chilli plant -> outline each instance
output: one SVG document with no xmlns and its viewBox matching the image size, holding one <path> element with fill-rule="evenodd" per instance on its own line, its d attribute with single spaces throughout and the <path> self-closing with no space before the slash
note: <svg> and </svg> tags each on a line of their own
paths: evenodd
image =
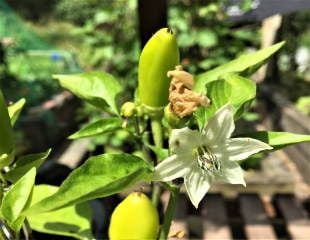
<svg viewBox="0 0 310 240">
<path fill-rule="evenodd" d="M 140 56 L 138 70 L 138 87 L 132 102 L 119 103 L 123 88 L 116 78 L 106 72 L 93 72 L 69 75 L 54 75 L 61 85 L 105 113 L 98 121 L 87 124 L 68 138 L 75 139 L 109 134 L 121 129 L 128 132 L 128 136 L 136 143 L 130 152 L 126 153 L 120 150 L 91 157 L 69 175 L 59 187 L 46 185 L 35 185 L 36 170 L 47 157 L 50 151 L 15 158 L 12 128 L 25 101 L 23 100 L 7 107 L 3 95 L 0 93 L 0 137 L 1 201 L 0 214 L 2 239 L 19 239 L 21 234 L 28 239 L 32 229 L 43 232 L 74 237 L 80 239 L 92 239 L 90 220 L 91 212 L 87 201 L 115 194 L 141 183 L 150 185 L 151 200 L 141 192 L 133 192 L 117 206 L 110 220 L 109 237 L 113 239 L 166 239 L 169 231 L 179 193 L 183 186 L 192 204 L 197 208 L 213 183 L 219 181 L 246 186 L 242 169 L 237 161 L 246 159 L 255 153 L 275 151 L 286 146 L 310 140 L 310 136 L 290 133 L 265 131 L 245 133 L 240 136 L 234 135 L 235 123 L 251 106 L 256 94 L 256 84 L 248 78 L 273 54 L 283 46 L 283 42 L 261 50 L 245 55 L 225 64 L 195 76 L 183 70 L 179 63 L 179 51 L 174 33 L 169 29 L 165 28 L 155 33 L 145 46 Z M 161 223 L 158 217 L 157 209 L 160 193 L 165 189 L 170 191 L 170 198 Z"/>
</svg>

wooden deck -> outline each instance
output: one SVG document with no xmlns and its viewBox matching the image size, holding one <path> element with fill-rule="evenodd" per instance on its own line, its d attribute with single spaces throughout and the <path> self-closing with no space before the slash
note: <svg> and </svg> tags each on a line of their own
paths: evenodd
<svg viewBox="0 0 310 240">
<path fill-rule="evenodd" d="M 306 240 L 310 239 L 310 227 L 309 212 L 300 200 L 290 194 L 284 194 L 276 195 L 269 199 L 263 198 L 256 194 L 239 194 L 236 198 L 230 199 L 225 198 L 220 194 L 208 194 L 197 211 L 193 209 L 190 203 L 185 195 L 182 196 L 180 203 L 177 207 L 176 215 L 171 228 L 170 235 L 170 239 L 219 239 L 223 240 L 236 239 L 265 240 L 288 239 L 296 240 L 302 239 Z"/>
</svg>

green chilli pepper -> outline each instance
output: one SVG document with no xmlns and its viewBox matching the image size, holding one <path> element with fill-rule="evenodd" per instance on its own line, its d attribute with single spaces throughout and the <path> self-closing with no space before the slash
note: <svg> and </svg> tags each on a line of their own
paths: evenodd
<svg viewBox="0 0 310 240">
<path fill-rule="evenodd" d="M 111 217 L 109 229 L 109 238 L 112 240 L 140 240 L 145 239 L 152 240 L 157 238 L 159 227 L 159 217 L 156 209 L 152 203 L 146 195 L 142 193 L 138 192 L 134 192 L 127 196 L 115 209 Z"/>
<path fill-rule="evenodd" d="M 2 93 L 0 90 L 0 168 L 1 168 L 9 164 L 11 160 L 14 147 L 13 134 L 7 107 Z"/>
<path fill-rule="evenodd" d="M 162 107 L 168 104 L 168 100 L 169 88 L 170 80 L 167 76 L 167 72 L 174 69 L 179 63 L 179 52 L 175 36 L 172 31 L 168 28 L 163 28 L 156 32 L 149 40 L 146 44 L 141 53 L 139 61 L 138 78 L 138 82 L 139 98 L 142 104 L 151 107 Z"/>
</svg>

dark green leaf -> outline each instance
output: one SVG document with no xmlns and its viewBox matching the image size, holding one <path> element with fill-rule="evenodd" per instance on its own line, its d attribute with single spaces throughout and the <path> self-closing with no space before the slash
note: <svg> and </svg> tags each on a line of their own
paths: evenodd
<svg viewBox="0 0 310 240">
<path fill-rule="evenodd" d="M 249 54 L 243 55 L 236 59 L 232 61 L 204 73 L 200 74 L 195 77 L 195 85 L 194 90 L 198 92 L 204 93 L 206 84 L 212 81 L 218 80 L 220 76 L 229 73 L 235 72 L 240 73 L 244 72 L 250 68 L 255 66 L 255 71 L 258 66 L 262 64 L 273 54 L 281 48 L 284 44 L 284 42 L 281 42 L 271 46 Z M 247 71 L 247 77 L 254 72 L 252 71 Z"/>
<path fill-rule="evenodd" d="M 20 220 L 21 214 L 21 212 L 27 208 L 27 203 L 31 196 L 35 179 L 36 173 L 36 169 L 32 168 L 28 173 L 23 176 L 20 180 L 16 182 L 6 194 L 3 199 L 1 207 L 1 214 L 4 218 L 7 223 L 17 232 L 21 226 L 22 221 Z M 17 221 L 20 224 L 16 224 Z"/>
<path fill-rule="evenodd" d="M 88 137 L 95 136 L 101 134 L 107 133 L 121 128 L 122 124 L 122 119 L 118 118 L 108 118 L 106 119 L 102 119 L 92 123 L 88 124 L 78 131 L 70 136 L 68 137 L 71 139 L 75 139 Z"/>
<path fill-rule="evenodd" d="M 297 134 L 286 132 L 282 132 L 262 131 L 257 131 L 259 132 L 255 132 L 244 134 L 242 134 L 242 136 L 246 136 L 252 138 L 262 141 L 266 143 L 274 148 L 273 150 L 275 150 L 283 148 L 289 145 L 305 142 L 309 142 L 310 140 L 310 135 Z"/>
<path fill-rule="evenodd" d="M 12 158 L 12 153 L 14 149 L 14 145 L 13 134 L 10 119 L 5 101 L 5 100 L 1 91 L 0 92 L 0 169 L 7 165 L 11 162 Z"/>
<path fill-rule="evenodd" d="M 38 169 L 40 165 L 44 162 L 50 153 L 52 149 L 48 149 L 46 152 L 35 154 L 26 155 L 19 158 L 18 159 L 11 170 L 8 172 L 4 174 L 5 179 L 11 181 L 11 182 L 15 182 L 33 167 L 35 167 Z"/>
<path fill-rule="evenodd" d="M 121 92 L 122 88 L 118 81 L 111 75 L 107 73 L 101 72 L 90 72 L 86 73 L 67 75 L 54 75 L 53 77 L 59 80 L 61 86 L 71 91 L 76 95 L 81 98 L 87 101 L 95 106 L 100 108 L 106 111 L 106 106 L 108 105 L 113 113 L 118 113 L 117 105 L 117 101 L 116 96 Z"/>
<path fill-rule="evenodd" d="M 8 112 L 11 120 L 11 124 L 13 127 L 15 123 L 18 118 L 21 111 L 26 102 L 27 101 L 23 98 L 21 99 L 15 103 L 11 105 L 8 108 Z"/>
<path fill-rule="evenodd" d="M 32 229 L 36 231 L 41 232 L 52 234 L 65 236 L 74 237 L 78 239 L 93 239 L 91 231 L 91 208 L 87 202 L 71 206 L 58 210 L 46 213 L 44 213 L 28 216 L 27 219 Z M 47 185 L 39 185 L 34 187 L 32 200 L 31 205 L 35 204 L 41 200 L 50 196 L 57 192 L 58 188 L 59 187 Z"/>
<path fill-rule="evenodd" d="M 36 213 L 47 212 L 96 198 L 108 196 L 119 192 L 143 179 L 152 171 L 152 167 L 139 157 L 127 154 L 104 154 L 89 158 L 84 164 L 72 172 L 62 184 L 57 192 L 53 195 L 41 201 L 30 208 L 26 213 L 28 215 L 32 215 Z"/>
</svg>

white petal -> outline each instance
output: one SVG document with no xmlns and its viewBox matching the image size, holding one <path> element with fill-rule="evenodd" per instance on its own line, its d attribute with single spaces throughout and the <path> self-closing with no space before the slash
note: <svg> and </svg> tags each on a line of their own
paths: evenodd
<svg viewBox="0 0 310 240">
<path fill-rule="evenodd" d="M 201 141 L 202 135 L 196 130 L 192 130 L 186 127 L 185 128 L 179 129 L 173 129 L 172 132 L 170 139 L 170 148 L 172 152 L 177 154 L 184 155 L 182 154 L 192 155 L 194 149 L 201 145 Z"/>
<path fill-rule="evenodd" d="M 244 178 L 244 174 L 242 169 L 239 165 L 238 163 L 230 161 L 224 161 L 222 166 L 223 167 L 221 171 L 221 176 L 218 177 L 223 181 L 233 184 L 242 184 L 243 186 L 247 186 L 246 185 Z"/>
<path fill-rule="evenodd" d="M 216 112 L 216 114 L 209 120 L 207 125 L 204 130 L 206 136 L 207 142 L 211 143 L 218 144 L 223 142 L 230 137 L 235 128 L 233 117 L 233 110 L 231 106 L 227 104 L 226 104 Z"/>
<path fill-rule="evenodd" d="M 242 160 L 247 158 L 250 156 L 263 150 L 269 150 L 273 148 L 269 146 L 269 145 L 265 143 L 255 139 L 249 138 L 234 138 L 227 140 L 227 146 L 226 151 L 228 159 L 232 161 Z"/>
<path fill-rule="evenodd" d="M 194 205 L 197 209 L 200 202 L 203 198 L 209 189 L 210 187 L 210 181 L 208 177 L 203 174 L 202 173 L 200 168 L 196 167 L 191 169 L 191 170 L 186 176 L 184 180 L 185 187 L 188 193 L 190 199 L 193 205 Z"/>
<path fill-rule="evenodd" d="M 190 163 L 186 158 L 185 161 L 181 159 L 176 155 L 173 155 L 164 160 L 155 167 L 155 171 L 153 175 L 152 179 L 156 181 L 170 181 L 177 178 L 182 177 L 183 177 L 189 172 L 191 164 Z"/>
</svg>

